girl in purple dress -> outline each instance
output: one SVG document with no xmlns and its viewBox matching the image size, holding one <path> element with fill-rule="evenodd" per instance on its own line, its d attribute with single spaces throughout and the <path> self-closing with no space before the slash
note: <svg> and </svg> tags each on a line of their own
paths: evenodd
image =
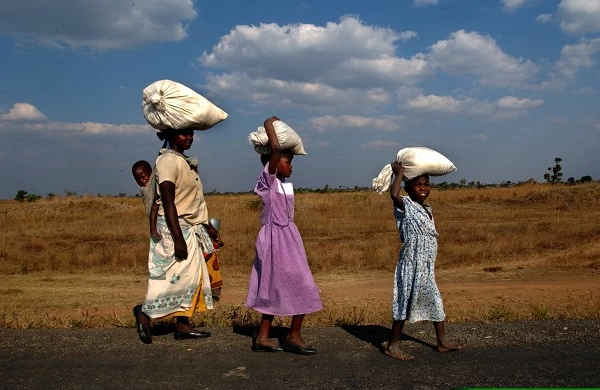
<svg viewBox="0 0 600 390">
<path fill-rule="evenodd" d="M 261 199 L 264 207 L 261 216 L 262 226 L 256 242 L 256 255 L 252 269 L 246 305 L 263 314 L 257 335 L 253 341 L 252 351 L 274 352 L 283 350 L 300 354 L 311 355 L 316 353 L 316 349 L 305 342 L 301 335 L 301 326 L 305 315 L 322 309 L 318 290 L 309 268 L 301 236 L 294 222 L 294 199 L 292 183 L 286 182 L 292 172 L 292 153 L 287 150 L 281 150 L 273 124 L 279 118 L 273 117 L 264 121 L 264 127 L 268 137 L 271 155 L 260 155 L 265 168 L 259 177 L 254 191 Z M 269 332 L 275 315 L 292 317 L 289 333 L 281 343 L 269 339 Z"/>
</svg>

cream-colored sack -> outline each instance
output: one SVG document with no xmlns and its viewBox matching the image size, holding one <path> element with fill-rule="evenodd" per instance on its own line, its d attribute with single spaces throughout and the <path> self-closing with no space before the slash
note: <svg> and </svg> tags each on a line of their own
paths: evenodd
<svg viewBox="0 0 600 390">
<path fill-rule="evenodd" d="M 196 92 L 182 84 L 169 80 L 159 80 L 146 87 L 143 91 L 142 109 L 145 118 L 152 127 L 159 130 L 173 129 L 177 130 L 184 129 L 206 130 L 214 126 L 228 117 L 227 113 Z"/>
<path fill-rule="evenodd" d="M 456 167 L 448 158 L 436 151 L 425 147 L 410 147 L 399 150 L 395 161 L 401 162 L 403 170 L 403 180 L 409 180 L 425 174 L 432 176 L 441 176 L 456 171 Z M 388 190 L 391 184 L 392 172 L 391 164 L 387 164 L 372 182 L 372 188 L 377 192 L 382 193 Z"/>
<path fill-rule="evenodd" d="M 307 154 L 304 149 L 302 141 L 298 134 L 288 125 L 282 121 L 278 120 L 273 122 L 273 124 L 281 150 L 290 150 L 295 155 L 303 155 Z M 250 133 L 248 139 L 253 146 L 255 151 L 260 154 L 270 154 L 271 150 L 268 144 L 268 137 L 264 127 L 260 126 L 255 132 Z"/>
</svg>

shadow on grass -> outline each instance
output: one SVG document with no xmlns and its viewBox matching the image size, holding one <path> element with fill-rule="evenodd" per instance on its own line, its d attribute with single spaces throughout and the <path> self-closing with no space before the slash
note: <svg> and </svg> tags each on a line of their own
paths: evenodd
<svg viewBox="0 0 600 390">
<path fill-rule="evenodd" d="M 382 352 L 384 347 L 383 344 L 389 340 L 391 329 L 389 328 L 378 325 L 341 325 L 340 327 L 347 332 L 358 339 L 368 343 L 372 345 Z M 437 350 L 437 346 L 436 346 L 424 341 L 405 334 L 402 334 L 401 340 L 414 342 L 435 350 Z"/>
</svg>

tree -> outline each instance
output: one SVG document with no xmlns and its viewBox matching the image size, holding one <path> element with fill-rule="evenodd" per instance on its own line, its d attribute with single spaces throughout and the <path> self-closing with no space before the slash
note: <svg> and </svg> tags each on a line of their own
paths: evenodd
<svg viewBox="0 0 600 390">
<path fill-rule="evenodd" d="M 583 183 L 587 182 L 591 182 L 592 181 L 592 177 L 588 175 L 584 176 L 582 176 L 580 180 Z"/>
<path fill-rule="evenodd" d="M 24 201 L 25 200 L 28 193 L 27 191 L 23 190 L 18 190 L 16 195 L 15 196 L 14 200 L 20 201 Z"/>
<path fill-rule="evenodd" d="M 548 173 L 544 174 L 544 178 L 548 183 L 555 184 L 561 182 L 562 180 L 563 173 L 562 172 L 562 167 L 559 163 L 563 160 L 559 157 L 556 157 L 554 161 L 555 161 L 555 166 L 553 167 L 548 167 L 548 171 L 552 172 L 552 174 Z"/>
</svg>

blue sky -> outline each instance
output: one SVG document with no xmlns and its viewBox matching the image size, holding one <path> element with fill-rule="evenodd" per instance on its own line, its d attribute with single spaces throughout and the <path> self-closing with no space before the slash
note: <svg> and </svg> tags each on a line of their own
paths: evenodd
<svg viewBox="0 0 600 390">
<path fill-rule="evenodd" d="M 246 136 L 274 114 L 295 128 L 302 138 L 308 155 L 295 158 L 292 180 L 297 187 L 369 186 L 373 177 L 405 146 L 426 146 L 442 152 L 456 164 L 458 171 L 435 181 L 522 181 L 533 178 L 539 181 L 557 156 L 563 158 L 564 178 L 588 175 L 600 179 L 600 105 L 600 0 L 520 0 L 306 1 L 272 1 L 108 0 L 80 0 L 76 2 L 23 0 L 0 3 L 0 198 L 12 198 L 19 189 L 43 195 L 51 192 L 61 195 L 67 190 L 83 194 L 138 193 L 129 168 L 138 158 L 153 161 L 161 144 L 142 116 L 141 90 L 156 80 L 171 79 L 190 86 L 230 114 L 229 118 L 210 130 L 198 132 L 189 154 L 198 157 L 205 191 L 250 191 L 262 167 Z"/>
</svg>

